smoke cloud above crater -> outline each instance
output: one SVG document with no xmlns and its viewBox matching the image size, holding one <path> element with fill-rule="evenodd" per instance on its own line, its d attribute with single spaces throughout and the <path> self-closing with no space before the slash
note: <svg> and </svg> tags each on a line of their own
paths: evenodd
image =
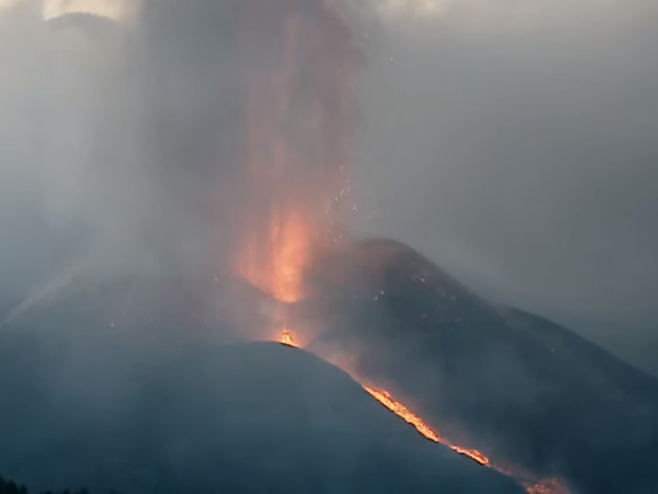
<svg viewBox="0 0 658 494">
<path fill-rule="evenodd" d="M 352 24 L 366 51 L 367 65 L 360 82 L 361 129 L 353 184 L 358 216 L 353 228 L 359 233 L 393 237 L 417 248 L 486 296 L 550 316 L 575 328 L 635 362 L 649 367 L 658 344 L 658 317 L 652 297 L 658 288 L 658 234 L 653 224 L 658 214 L 656 148 L 652 133 L 657 124 L 656 5 L 647 0 L 414 1 L 364 0 L 344 2 L 367 22 Z M 218 221 L 195 192 L 214 169 L 231 170 L 230 144 L 235 123 L 236 65 L 214 23 L 231 26 L 231 2 L 205 16 L 182 10 L 170 29 L 152 30 L 138 14 L 134 23 L 109 24 L 103 35 L 46 26 L 42 20 L 45 6 L 123 19 L 126 2 L 0 2 L 0 60 L 5 75 L 0 82 L 0 158 L 0 217 L 3 284 L 22 287 L 21 294 L 94 244 L 122 246 L 138 238 L 159 246 L 180 241 L 188 259 L 206 258 L 208 225 Z M 189 162 L 177 172 L 164 171 L 163 162 L 181 160 L 161 149 L 158 135 L 173 136 L 168 147 L 185 155 Z M 195 37 L 182 46 L 176 26 L 196 24 Z M 199 154 L 194 142 L 215 140 L 216 157 Z M 179 128 L 153 130 L 175 120 L 183 129 L 192 120 L 200 124 L 183 137 Z M 218 188 L 218 198 L 235 193 Z M 144 63 L 144 49 L 156 59 Z M 140 39 L 140 54 L 135 53 L 135 39 Z M 173 48 L 182 52 L 166 61 Z"/>
<path fill-rule="evenodd" d="M 147 0 L 143 3 L 105 2 L 16 2 L 0 18 L 0 61 L 7 74 L 0 83 L 0 333 L 19 368 L 30 368 L 23 382 L 5 373 L 19 399 L 25 383 L 51 388 L 56 404 L 67 399 L 91 414 L 123 415 L 123 408 L 155 382 L 154 404 L 158 404 L 158 379 L 185 369 L 202 346 L 285 337 L 284 343 L 339 340 L 356 341 L 357 352 L 345 350 L 347 363 L 367 352 L 400 368 L 400 393 L 455 389 L 455 413 L 481 406 L 483 397 L 495 405 L 519 397 L 520 410 L 545 409 L 544 403 L 582 399 L 575 377 L 553 372 L 576 339 L 561 347 L 540 331 L 563 331 L 531 316 L 492 308 L 452 279 L 452 275 L 491 300 L 554 318 L 651 371 L 658 338 L 653 295 L 658 287 L 658 242 L 654 129 L 658 119 L 654 28 L 658 9 L 644 2 L 540 0 L 516 1 L 344 1 L 348 15 L 334 9 L 340 0 Z M 399 306 L 394 302 L 396 282 L 368 285 L 369 276 L 383 280 L 376 250 L 359 252 L 363 237 L 384 237 L 382 253 L 404 249 L 414 270 L 400 270 Z M 530 366 L 515 355 L 517 331 L 535 331 L 548 358 L 536 363 L 546 380 L 531 380 Z M 447 388 L 442 368 L 477 385 Z M 541 407 L 532 400 L 558 381 L 575 394 L 544 394 Z M 456 447 L 482 463 L 489 463 L 467 442 Z M 606 367 L 606 356 L 582 362 L 584 369 Z M 383 391 L 372 394 L 391 409 L 397 407 Z M 149 401 L 136 425 L 152 421 Z M 24 366 L 20 349 L 34 344 Z M 506 412 L 512 432 L 521 423 Z M 313 261 L 318 279 L 304 271 Z M 443 284 L 427 285 L 429 273 Z"/>
</svg>

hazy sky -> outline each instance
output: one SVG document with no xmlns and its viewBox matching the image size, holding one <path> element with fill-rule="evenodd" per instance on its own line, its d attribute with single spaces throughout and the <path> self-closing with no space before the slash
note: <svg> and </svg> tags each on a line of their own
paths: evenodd
<svg viewBox="0 0 658 494">
<path fill-rule="evenodd" d="M 648 367 L 658 351 L 658 227 L 658 66 L 657 6 L 650 0 L 444 0 L 440 1 L 358 0 L 362 4 L 377 6 L 377 15 L 360 24 L 368 61 L 362 84 L 363 122 L 355 182 L 358 231 L 397 238 L 422 251 L 449 271 L 490 298 L 550 316 Z M 74 216 L 121 225 L 143 210 L 149 174 L 134 173 L 140 156 L 112 156 L 113 167 L 88 169 L 87 142 L 100 105 L 114 106 L 106 96 L 117 92 L 112 66 L 123 62 L 111 49 L 88 46 L 74 35 L 56 38 L 24 15 L 0 19 L 0 60 L 4 67 L 0 87 L 0 225 L 3 229 L 0 266 L 5 274 L 39 266 L 28 253 L 39 251 L 43 263 L 58 256 L 33 240 L 41 220 L 56 229 Z M 35 142 L 54 148 L 47 164 L 33 158 Z M 120 1 L 96 2 L 116 9 Z M 44 91 L 56 91 L 54 99 L 43 98 Z"/>
<path fill-rule="evenodd" d="M 419 18 L 408 13 L 388 18 L 388 33 L 379 36 L 370 56 L 363 87 L 364 127 L 357 185 L 360 189 L 360 228 L 408 242 L 490 297 L 539 312 L 580 329 L 593 338 L 650 366 L 658 350 L 658 195 L 658 35 L 655 31 L 658 5 L 638 1 L 474 0 L 446 3 L 442 16 Z"/>
<path fill-rule="evenodd" d="M 168 420 L 172 410 L 186 420 L 207 405 L 185 393 L 180 409 L 158 406 L 166 415 L 152 419 L 151 404 L 168 400 L 154 374 L 194 392 L 185 379 L 198 380 L 185 363 L 213 347 L 205 332 L 233 339 L 232 316 L 241 292 L 215 303 L 224 289 L 212 270 L 229 264 L 232 237 L 225 252 L 215 237 L 231 237 L 240 189 L 221 179 L 241 162 L 233 159 L 244 79 L 239 63 L 234 5 L 245 0 L 150 0 L 155 7 L 136 22 L 122 25 L 87 17 L 45 25 L 38 0 L 25 0 L 24 5 L 0 17 L 0 334 L 8 336 L 10 357 L 0 361 L 30 370 L 20 379 L 6 372 L 22 407 L 25 390 L 46 391 L 46 404 L 32 409 L 49 414 L 50 396 L 57 413 L 70 415 L 83 427 L 121 438 L 142 439 L 120 425 L 125 419 L 139 429 L 146 416 L 146 449 L 129 446 L 138 458 L 155 450 L 167 456 L 159 465 L 180 471 L 179 457 L 187 458 L 192 472 L 218 469 L 202 460 L 208 440 L 198 449 L 171 449 L 178 437 L 205 438 L 202 424 L 193 431 Z M 397 239 L 421 251 L 458 279 L 490 299 L 551 317 L 658 375 L 658 227 L 658 56 L 658 4 L 653 0 L 449 0 L 440 1 L 353 0 L 377 8 L 355 22 L 368 60 L 361 84 L 362 121 L 354 180 L 357 233 Z M 35 352 L 16 352 L 34 333 L 5 331 L 6 315 L 21 317 L 70 283 L 80 290 L 13 328 L 39 328 L 43 316 L 48 323 Z M 528 382 L 504 349 L 493 348 L 490 355 L 506 359 L 500 372 L 512 372 L 514 392 Z M 25 431 L 10 420 L 4 428 L 27 457 L 41 449 L 18 436 Z M 53 430 L 53 446 L 87 436 L 64 423 Z M 118 283 L 95 284 L 96 276 L 74 278 L 92 263 Z M 141 283 L 136 269 L 150 269 L 149 261 L 170 276 Z M 121 17 L 118 0 L 94 0 L 100 11 Z M 235 375 L 235 369 L 201 367 L 213 379 Z M 77 463 L 59 454 L 74 471 L 96 457 L 94 449 Z M 110 450 L 108 469 L 129 455 Z M 211 383 L 211 392 L 200 397 L 232 396 Z M 55 478 L 68 471 L 48 463 Z M 44 280 L 55 282 L 45 291 L 36 289 Z M 22 419 L 14 407 L 0 412 Z M 87 331 L 90 319 L 104 331 Z M 478 350 L 486 369 L 490 353 Z M 270 313 L 247 317 L 256 324 Z M 144 384 L 146 405 L 137 399 Z M 82 11 L 92 4 L 70 3 Z M 234 385 L 255 392 L 241 380 Z"/>
</svg>

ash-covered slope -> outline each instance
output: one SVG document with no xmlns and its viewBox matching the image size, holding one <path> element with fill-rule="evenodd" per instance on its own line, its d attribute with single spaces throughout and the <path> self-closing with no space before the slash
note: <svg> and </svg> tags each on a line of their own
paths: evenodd
<svg viewBox="0 0 658 494">
<path fill-rule="evenodd" d="M 360 243 L 340 259 L 331 259 L 317 268 L 320 273 L 329 272 L 342 289 L 332 291 L 330 283 L 324 283 L 324 298 L 319 313 L 334 315 L 333 328 L 310 347 L 329 358 L 349 356 L 358 375 L 418 404 L 418 413 L 458 444 L 477 448 L 495 460 L 522 467 L 540 476 L 565 476 L 577 492 L 595 494 L 616 493 L 625 494 L 658 492 L 658 385 L 653 379 L 566 329 L 528 314 L 493 306 L 475 295 L 418 253 L 398 242 L 372 240 Z"/>
<path fill-rule="evenodd" d="M 522 493 L 510 480 L 418 435 L 416 431 L 378 404 L 344 372 L 306 352 L 274 343 L 219 344 L 198 328 L 187 328 L 180 317 L 171 319 L 170 328 L 142 327 L 134 310 L 121 312 L 121 307 L 144 304 L 144 320 L 150 320 L 149 303 L 135 298 L 130 282 L 105 291 L 101 287 L 72 293 L 17 317 L 0 332 L 0 473 L 36 489 L 86 486 L 94 492 L 151 493 L 366 493 Z M 179 314 L 189 313 L 190 307 L 183 298 L 178 300 Z M 174 314 L 172 299 L 164 299 L 163 313 Z M 116 300 L 119 286 L 132 296 Z"/>
</svg>

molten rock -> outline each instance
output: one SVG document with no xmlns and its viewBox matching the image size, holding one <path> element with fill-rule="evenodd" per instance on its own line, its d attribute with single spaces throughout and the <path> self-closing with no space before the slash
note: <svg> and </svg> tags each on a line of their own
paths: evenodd
<svg viewBox="0 0 658 494">
<path fill-rule="evenodd" d="M 495 465 L 519 479 L 536 478 L 564 477 L 577 491 L 585 494 L 658 492 L 658 475 L 654 467 L 658 457 L 658 382 L 564 328 L 535 316 L 493 305 L 478 297 L 415 251 L 397 242 L 370 239 L 317 263 L 314 274 L 323 296 L 299 311 L 300 327 L 313 326 L 312 318 L 322 320 L 329 329 L 308 348 L 334 362 L 349 361 L 350 372 L 415 404 L 415 411 L 453 443 L 484 452 Z"/>
<path fill-rule="evenodd" d="M 238 492 L 343 492 L 434 493 L 438 488 L 445 493 L 520 493 L 524 491 L 508 479 L 422 437 L 381 406 L 344 372 L 301 350 L 274 343 L 219 345 L 204 333 L 198 319 L 182 317 L 199 309 L 181 295 L 176 306 L 166 302 L 165 293 L 176 293 L 171 284 L 141 285 L 139 292 L 145 294 L 140 307 L 130 307 L 129 302 L 136 302 L 134 283 L 118 283 L 111 287 L 99 285 L 80 290 L 16 319 L 0 336 L 0 445 L 0 472 L 37 489 L 82 485 L 100 493 L 113 488 L 125 493 Z M 143 323 L 158 315 L 155 293 L 161 302 L 159 323 L 149 329 Z"/>
</svg>

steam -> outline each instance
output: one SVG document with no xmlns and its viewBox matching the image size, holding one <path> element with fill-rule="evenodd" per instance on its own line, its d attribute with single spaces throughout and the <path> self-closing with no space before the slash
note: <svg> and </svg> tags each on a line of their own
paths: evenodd
<svg viewBox="0 0 658 494">
<path fill-rule="evenodd" d="M 633 125 L 655 122 L 647 110 L 657 98 L 642 99 L 641 109 L 627 107 L 615 89 L 629 73 L 641 78 L 645 73 L 621 54 L 639 54 L 654 39 L 621 42 L 641 21 L 639 12 L 654 11 L 637 3 L 632 17 L 620 2 L 512 2 L 491 1 L 395 2 L 362 2 L 366 16 L 383 24 L 362 88 L 364 132 L 355 190 L 362 215 L 355 227 L 358 231 L 397 238 L 416 246 L 482 290 L 498 294 L 502 300 L 566 314 L 577 310 L 606 315 L 610 309 L 598 297 L 610 297 L 625 315 L 629 302 L 624 291 L 607 289 L 626 277 L 619 266 L 635 253 L 630 281 L 643 284 L 636 294 L 650 293 L 648 311 L 654 310 L 652 264 L 657 245 L 648 221 L 629 205 L 645 242 L 624 241 L 637 232 L 623 229 L 615 236 L 593 211 L 603 210 L 607 219 L 620 210 L 599 199 L 589 181 L 604 185 L 621 174 L 634 198 L 652 210 L 651 170 L 626 159 L 653 156 L 652 137 L 630 131 L 622 121 L 606 119 L 618 111 L 595 112 L 602 102 L 617 101 Z M 240 154 L 245 68 L 240 62 L 238 15 L 246 0 L 150 0 L 136 15 L 122 2 L 34 2 L 5 6 L 0 22 L 0 108 L 0 262 L 2 282 L 10 284 L 10 307 L 1 307 L 6 325 L 53 299 L 73 283 L 84 285 L 89 270 L 99 270 L 109 278 L 155 272 L 186 280 L 216 280 L 215 272 L 229 268 L 239 247 L 248 205 L 240 180 L 246 165 Z M 228 333 L 226 318 L 197 314 L 179 291 L 165 301 L 183 305 L 184 319 L 160 300 L 144 304 L 134 289 L 134 314 L 147 314 L 114 340 L 111 355 L 105 347 L 106 333 L 88 332 L 71 321 L 74 360 L 47 367 L 58 391 L 71 385 L 63 377 L 83 376 L 89 347 L 108 360 L 98 364 L 99 375 L 113 377 L 107 385 L 94 387 L 95 392 L 115 391 L 115 364 L 127 376 L 133 371 L 124 363 L 122 339 L 133 341 L 135 325 L 140 327 L 139 351 L 151 356 L 151 340 L 177 325 Z M 329 121 L 333 142 L 307 140 L 307 119 L 300 119 L 294 140 L 320 147 L 334 166 L 347 158 L 341 132 L 356 121 L 348 104 L 349 118 Z M 285 189 L 296 197 L 327 200 L 319 186 L 329 180 L 321 172 L 317 180 Z M 604 137 L 628 147 L 609 169 L 599 147 Z M 123 329 L 122 312 L 103 314 L 103 328 Z M 644 181 L 636 189 L 617 164 L 633 167 Z M 248 295 L 238 294 L 235 301 L 224 298 L 228 313 L 245 304 Z M 275 303 L 261 307 L 266 316 L 278 313 L 282 306 Z M 181 340 L 171 338 L 157 348 L 165 354 Z M 247 195 L 251 200 L 272 185 L 267 174 L 263 187 Z M 216 282 L 202 294 L 211 299 L 222 287 Z M 570 222 L 574 211 L 585 215 L 587 222 Z M 307 154 L 290 168 L 309 166 Z M 346 108 L 328 97 L 330 111 Z M 580 132 L 595 122 L 593 136 Z M 152 313 L 162 314 L 162 320 L 153 325 Z M 653 96 L 651 84 L 637 86 Z M 316 225 L 317 213 L 304 221 Z M 63 18 L 63 13 L 92 14 Z M 270 93 L 255 91 L 269 102 Z M 604 170 L 609 181 L 595 177 Z M 267 140 L 265 148 L 281 150 Z M 277 124 L 280 114 L 267 115 Z"/>
<path fill-rule="evenodd" d="M 0 151 L 9 153 L 0 170 L 6 221 L 0 227 L 9 233 L 29 223 L 37 232 L 16 241 L 16 251 L 5 250 L 2 261 L 10 265 L 19 257 L 44 257 L 44 261 L 12 297 L 9 319 L 29 311 L 72 283 L 80 269 L 104 272 L 110 279 L 143 273 L 165 273 L 191 280 L 207 279 L 235 270 L 235 258 L 255 251 L 257 277 L 266 279 L 271 264 L 287 273 L 289 265 L 278 266 L 263 251 L 271 232 L 283 230 L 288 254 L 283 256 L 293 264 L 302 244 L 309 241 L 309 228 L 317 236 L 327 234 L 334 220 L 333 202 L 344 192 L 346 169 L 350 168 L 356 120 L 352 70 L 359 62 L 347 27 L 321 2 L 263 2 L 264 13 L 278 19 L 279 27 L 255 39 L 255 48 L 242 45 L 246 6 L 240 1 L 219 2 L 199 0 L 193 4 L 154 0 L 141 4 L 118 1 L 66 1 L 20 2 L 1 18 L 0 34 L 7 38 L 1 48 L 2 63 L 16 79 L 4 78 L 2 124 L 8 142 Z M 296 86 L 270 92 L 279 75 L 265 68 L 265 48 L 277 56 L 278 42 L 286 39 L 286 9 L 309 18 L 319 29 L 308 29 L 305 23 L 290 56 L 304 59 L 284 68 Z M 21 246 L 36 243 L 34 236 L 59 238 L 62 253 L 37 245 L 31 254 Z M 243 238 L 255 230 L 254 242 L 245 246 Z M 19 285 L 15 277 L 5 277 L 13 290 Z M 280 224 L 266 225 L 271 216 Z M 287 93 L 294 90 L 294 104 Z M 256 207 L 259 202 L 272 211 Z M 260 178 L 247 177 L 257 171 Z"/>
<path fill-rule="evenodd" d="M 608 0 L 460 1 L 345 0 L 379 26 L 376 44 L 368 46 L 369 65 L 361 89 L 363 131 L 353 187 L 360 214 L 357 231 L 401 239 L 415 246 L 486 295 L 583 327 L 610 346 L 633 340 L 617 338 L 619 331 L 597 332 L 600 325 L 642 327 L 651 339 L 658 318 L 651 294 L 656 292 L 656 247 L 651 158 L 657 151 L 644 131 L 654 125 L 655 39 L 651 29 L 657 13 L 653 2 Z M 193 8 L 162 1 L 164 29 L 138 7 L 138 2 L 100 1 L 4 1 L 0 3 L 0 62 L 4 72 L 0 84 L 0 217 L 3 284 L 20 287 L 21 296 L 90 251 L 103 251 L 110 271 L 122 263 L 127 271 L 148 265 L 184 267 L 201 273 L 222 264 L 231 255 L 238 205 L 229 178 L 237 166 L 231 143 L 239 89 L 238 64 L 210 21 L 211 16 L 230 31 L 236 2 L 214 2 L 225 6 L 213 13 L 212 3 L 196 2 Z M 85 12 L 118 20 L 102 30 L 47 26 L 42 20 L 66 12 Z M 186 41 L 176 28 L 185 23 L 199 36 Z M 209 119 L 185 135 L 190 122 Z M 639 345 L 649 363 L 653 352 Z M 357 27 L 359 38 L 375 37 Z"/>
<path fill-rule="evenodd" d="M 198 117 L 198 108 L 217 107 L 217 95 L 196 91 L 204 81 L 197 67 L 188 75 L 184 65 L 164 67 L 164 60 L 148 58 L 163 53 L 146 37 L 147 19 L 141 19 L 136 35 L 135 26 L 124 23 L 129 11 L 123 2 L 50 2 L 42 5 L 24 2 L 7 11 L 0 21 L 0 36 L 4 37 L 0 53 L 4 73 L 0 95 L 3 110 L 0 125 L 3 132 L 1 182 L 3 229 L 11 235 L 18 225 L 44 224 L 49 234 L 64 238 L 73 253 L 104 252 L 95 257 L 109 272 L 121 266 L 122 271 L 140 269 L 149 263 L 174 270 L 207 268 L 207 238 L 212 229 L 210 203 L 200 215 L 194 199 L 208 194 L 203 185 L 206 179 L 194 155 L 173 155 L 154 130 L 162 121 L 184 126 L 183 120 Z M 155 72 L 163 72 L 170 89 L 152 85 Z M 224 74 L 234 72 L 229 58 L 218 62 Z M 207 156 L 209 166 L 223 166 L 218 156 Z M 223 77 L 210 82 L 221 95 Z M 205 131 L 224 135 L 227 130 L 217 127 Z M 66 14 L 93 14 L 75 18 L 61 17 Z M 3 251 L 5 263 L 8 256 L 26 253 Z M 173 117 L 160 118 L 162 114 L 174 111 Z M 192 84 L 176 85 L 185 78 Z M 216 193 L 223 193 L 221 183 Z M 198 49 L 215 49 L 200 45 Z M 182 146 L 193 144 L 179 141 Z"/>
</svg>

